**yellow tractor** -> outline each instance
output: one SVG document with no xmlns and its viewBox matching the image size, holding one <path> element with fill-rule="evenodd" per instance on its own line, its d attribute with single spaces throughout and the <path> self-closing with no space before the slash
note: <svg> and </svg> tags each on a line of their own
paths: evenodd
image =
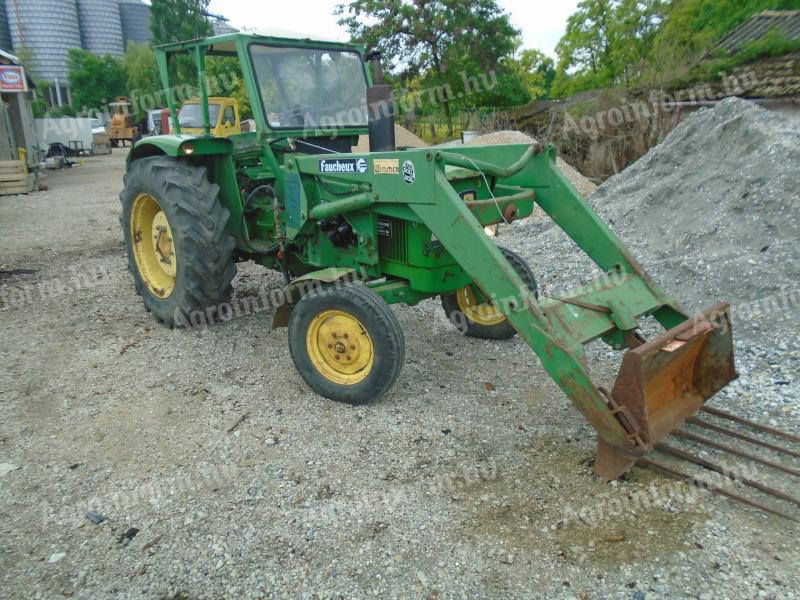
<svg viewBox="0 0 800 600">
<path fill-rule="evenodd" d="M 208 97 L 208 108 L 210 128 L 210 134 L 216 137 L 228 137 L 242 132 L 238 103 L 236 99 L 228 97 Z M 202 103 L 198 97 L 185 102 L 179 113 L 179 121 L 182 133 L 200 135 L 204 133 L 203 124 L 204 120 Z"/>
<path fill-rule="evenodd" d="M 139 130 L 134 123 L 131 101 L 126 97 L 117 97 L 114 102 L 109 103 L 110 117 L 108 132 L 111 143 L 114 147 L 121 145 L 124 146 L 126 141 L 134 142 L 138 137 Z"/>
</svg>

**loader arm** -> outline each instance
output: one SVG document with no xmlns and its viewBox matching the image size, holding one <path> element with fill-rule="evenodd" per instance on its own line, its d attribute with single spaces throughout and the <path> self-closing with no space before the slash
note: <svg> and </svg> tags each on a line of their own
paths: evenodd
<svg viewBox="0 0 800 600">
<path fill-rule="evenodd" d="M 414 212 L 435 235 L 476 284 L 495 304 L 539 357 L 548 373 L 599 433 L 597 472 L 608 479 L 616 478 L 656 444 L 698 411 L 706 400 L 735 377 L 729 321 L 725 304 L 693 319 L 664 294 L 576 190 L 555 167 L 555 148 L 531 150 L 522 146 L 520 159 L 509 168 L 480 161 L 482 147 L 436 154 L 437 167 L 433 171 L 435 202 L 411 204 Z M 446 165 L 470 167 L 505 184 L 535 190 L 537 203 L 605 273 L 603 277 L 560 298 L 537 301 L 491 239 L 486 236 L 468 204 L 454 190 L 446 175 Z M 583 345 L 600 337 L 612 344 L 629 346 L 620 375 L 611 393 L 594 384 L 587 367 Z M 646 345 L 637 335 L 638 318 L 651 314 L 669 331 Z"/>
</svg>

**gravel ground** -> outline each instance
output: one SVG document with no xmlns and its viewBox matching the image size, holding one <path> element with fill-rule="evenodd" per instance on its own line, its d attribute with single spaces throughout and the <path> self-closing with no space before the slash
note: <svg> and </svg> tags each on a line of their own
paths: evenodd
<svg viewBox="0 0 800 600">
<path fill-rule="evenodd" d="M 437 301 L 395 309 L 406 335 L 407 364 L 395 389 L 378 404 L 356 408 L 332 403 L 310 392 L 292 366 L 284 330 L 268 334 L 270 308 L 194 331 L 172 331 L 155 324 L 144 310 L 126 268 L 117 219 L 124 155 L 117 153 L 50 176 L 50 192 L 0 199 L 0 362 L 0 596 L 6 598 L 542 598 L 793 598 L 799 588 L 797 525 L 684 486 L 637 467 L 623 481 L 605 484 L 591 474 L 595 435 L 520 341 L 488 342 L 464 338 L 445 321 Z M 746 377 L 719 403 L 766 417 L 786 429 L 797 427 L 796 394 L 778 407 L 772 373 L 795 382 L 796 370 L 779 351 L 753 345 L 739 349 Z M 504 229 L 499 241 L 523 252 L 549 287 L 574 267 L 552 229 L 533 220 Z M 282 285 L 280 277 L 244 263 L 235 282 L 237 298 L 251 300 Z M 614 359 L 598 348 L 591 357 L 613 375 Z M 670 285 L 668 268 L 657 267 L 659 279 Z M 787 353 L 796 352 L 796 336 L 787 339 Z"/>
</svg>

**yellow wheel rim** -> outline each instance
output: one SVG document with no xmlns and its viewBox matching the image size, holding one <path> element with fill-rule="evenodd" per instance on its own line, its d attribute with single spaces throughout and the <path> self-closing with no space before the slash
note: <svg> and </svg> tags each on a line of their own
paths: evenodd
<svg viewBox="0 0 800 600">
<path fill-rule="evenodd" d="M 348 313 L 336 310 L 326 310 L 315 316 L 308 327 L 306 341 L 308 354 L 313 365 L 326 379 L 341 385 L 352 385 L 363 381 L 370 373 L 374 364 L 374 348 L 371 338 L 360 321 Z"/>
<path fill-rule="evenodd" d="M 131 235 L 134 258 L 139 272 L 143 280 L 153 294 L 162 299 L 170 296 L 174 289 L 177 271 L 177 259 L 173 235 L 167 218 L 157 201 L 149 194 L 141 194 L 134 200 L 131 210 Z"/>
<path fill-rule="evenodd" d="M 466 286 L 456 292 L 457 303 L 460 311 L 464 314 L 469 321 L 478 325 L 487 326 L 493 326 L 504 322 L 506 318 L 495 305 L 489 302 L 480 302 L 478 299 L 472 286 Z"/>
</svg>

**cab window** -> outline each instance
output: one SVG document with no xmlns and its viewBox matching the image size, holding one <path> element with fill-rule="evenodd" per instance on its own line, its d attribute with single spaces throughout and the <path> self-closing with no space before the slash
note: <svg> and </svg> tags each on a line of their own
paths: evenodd
<svg viewBox="0 0 800 600">
<path fill-rule="evenodd" d="M 235 126 L 235 112 L 233 106 L 228 105 L 225 109 L 223 113 L 221 122 L 222 126 Z"/>
</svg>

